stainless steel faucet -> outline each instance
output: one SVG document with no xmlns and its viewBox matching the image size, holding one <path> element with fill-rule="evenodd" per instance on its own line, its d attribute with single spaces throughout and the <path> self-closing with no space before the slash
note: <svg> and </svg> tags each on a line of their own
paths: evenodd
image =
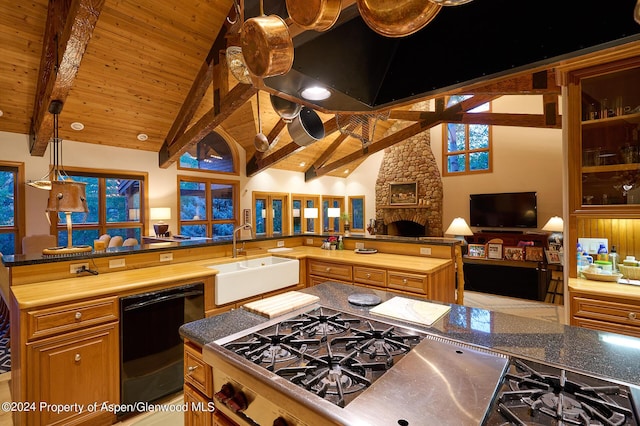
<svg viewBox="0 0 640 426">
<path fill-rule="evenodd" d="M 236 236 L 238 231 L 247 228 L 251 230 L 251 231 L 253 235 L 253 229 L 251 223 L 247 222 L 237 227 L 233 230 L 233 236 L 232 257 L 235 258 L 237 257 L 238 250 L 237 247 L 237 240 Z"/>
</svg>

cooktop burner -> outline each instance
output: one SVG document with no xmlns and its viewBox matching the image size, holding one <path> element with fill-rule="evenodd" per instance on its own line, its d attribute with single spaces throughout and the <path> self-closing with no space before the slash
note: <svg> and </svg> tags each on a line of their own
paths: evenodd
<svg viewBox="0 0 640 426">
<path fill-rule="evenodd" d="M 353 316 L 324 307 L 320 307 L 288 319 L 230 342 L 222 346 L 249 360 L 341 407 L 345 406 L 361 391 L 368 387 L 425 337 L 413 330 Z"/>
<path fill-rule="evenodd" d="M 513 358 L 508 371 L 504 376 L 502 386 L 490 410 L 492 414 L 486 425 L 603 425 L 616 426 L 637 425 L 637 410 L 629 387 L 589 376 L 531 361 Z"/>
</svg>

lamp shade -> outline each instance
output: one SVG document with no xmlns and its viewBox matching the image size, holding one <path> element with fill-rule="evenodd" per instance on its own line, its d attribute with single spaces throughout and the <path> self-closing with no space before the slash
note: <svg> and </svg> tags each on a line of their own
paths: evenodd
<svg viewBox="0 0 640 426">
<path fill-rule="evenodd" d="M 86 183 L 67 180 L 55 180 L 51 182 L 51 188 L 46 211 L 71 212 L 79 212 L 88 213 L 88 207 L 86 199 Z"/>
<path fill-rule="evenodd" d="M 552 216 L 542 228 L 543 231 L 556 232 L 563 232 L 564 228 L 564 224 L 562 218 L 558 216 Z"/>
<path fill-rule="evenodd" d="M 445 234 L 459 236 L 470 236 L 474 234 L 464 219 L 460 217 L 456 217 L 451 223 L 445 232 Z"/>
<path fill-rule="evenodd" d="M 318 209 L 316 208 L 304 208 L 304 217 L 309 219 L 313 219 L 318 218 Z"/>
<path fill-rule="evenodd" d="M 166 220 L 171 219 L 171 208 L 167 207 L 158 207 L 154 208 L 150 208 L 150 219 L 153 220 Z"/>
<path fill-rule="evenodd" d="M 328 208 L 328 217 L 330 217 L 335 218 L 340 216 L 340 208 Z"/>
</svg>

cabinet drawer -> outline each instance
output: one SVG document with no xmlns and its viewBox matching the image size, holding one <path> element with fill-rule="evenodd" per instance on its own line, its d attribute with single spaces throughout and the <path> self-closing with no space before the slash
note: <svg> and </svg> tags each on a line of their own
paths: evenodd
<svg viewBox="0 0 640 426">
<path fill-rule="evenodd" d="M 369 268 L 357 266 L 354 266 L 353 270 L 354 274 L 354 282 L 361 283 L 381 287 L 386 287 L 386 270 L 382 269 Z"/>
<path fill-rule="evenodd" d="M 422 274 L 417 274 L 393 271 L 388 271 L 388 287 L 407 291 L 427 295 L 427 276 Z"/>
<path fill-rule="evenodd" d="M 351 265 L 319 261 L 315 260 L 309 260 L 309 274 L 334 279 L 345 281 L 353 281 L 352 269 Z"/>
<path fill-rule="evenodd" d="M 203 361 L 201 349 L 189 343 L 185 343 L 184 348 L 184 376 L 185 382 L 190 384 L 203 394 L 209 398 L 213 398 L 212 386 L 213 388 L 212 369 L 208 364 Z"/>
<path fill-rule="evenodd" d="M 640 306 L 606 300 L 601 300 L 578 296 L 572 298 L 572 316 L 587 318 L 603 321 L 612 322 L 628 326 L 640 327 Z"/>
<path fill-rule="evenodd" d="M 640 327 L 627 326 L 619 324 L 577 317 L 572 317 L 571 325 L 595 330 L 627 335 L 640 338 Z"/>
<path fill-rule="evenodd" d="M 91 326 L 118 320 L 118 297 L 112 297 L 90 301 L 77 303 L 51 308 L 27 312 L 28 324 L 28 328 L 27 337 L 29 340 L 46 336 L 67 332 L 89 326 Z"/>
</svg>

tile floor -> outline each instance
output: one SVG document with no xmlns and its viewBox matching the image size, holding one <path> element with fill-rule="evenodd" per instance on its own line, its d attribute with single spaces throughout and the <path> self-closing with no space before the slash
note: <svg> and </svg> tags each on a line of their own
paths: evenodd
<svg viewBox="0 0 640 426">
<path fill-rule="evenodd" d="M 492 310 L 510 314 L 534 318 L 566 324 L 565 310 L 563 306 L 520 299 L 492 295 L 470 291 L 466 291 L 464 297 L 464 305 Z M 138 415 L 118 423 L 117 426 L 184 426 L 183 413 L 150 413 Z M 11 377 L 11 373 L 0 374 L 0 402 L 11 401 L 9 384 Z M 13 424 L 10 413 L 0 412 L 0 426 L 12 426 Z M 182 403 L 182 394 L 175 394 L 159 403 L 163 404 Z"/>
</svg>

